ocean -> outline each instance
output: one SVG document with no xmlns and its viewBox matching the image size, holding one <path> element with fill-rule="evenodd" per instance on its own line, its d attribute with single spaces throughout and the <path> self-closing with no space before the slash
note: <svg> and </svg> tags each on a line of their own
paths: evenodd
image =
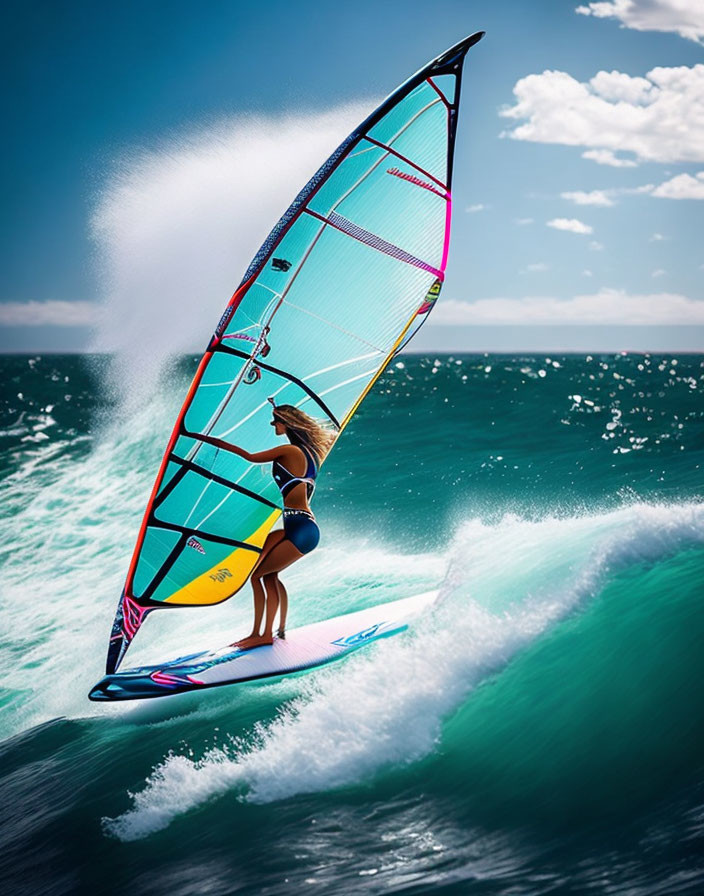
<svg viewBox="0 0 704 896">
<path fill-rule="evenodd" d="M 704 356 L 623 353 L 604 355 L 404 355 L 382 376 L 321 471 L 314 506 L 323 534 L 320 547 L 282 575 L 290 593 L 290 627 L 439 587 L 442 600 L 413 630 L 307 675 L 257 686 L 237 686 L 134 704 L 91 704 L 86 693 L 103 673 L 109 630 L 146 501 L 175 416 L 197 362 L 193 356 L 176 359 L 152 377 L 127 376 L 109 357 L 68 355 L 0 357 L 1 670 L 0 715 L 0 876 L 7 892 L 15 894 L 493 894 L 700 894 L 704 888 Z M 248 631 L 252 602 L 247 589 L 223 605 L 152 614 L 130 649 L 127 666 L 225 643 Z"/>
</svg>

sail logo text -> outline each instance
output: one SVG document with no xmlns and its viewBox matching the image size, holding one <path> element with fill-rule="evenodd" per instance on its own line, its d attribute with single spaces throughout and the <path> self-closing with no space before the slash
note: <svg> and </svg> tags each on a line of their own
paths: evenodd
<svg viewBox="0 0 704 896">
<path fill-rule="evenodd" d="M 220 568 L 214 573 L 210 573 L 210 578 L 214 581 L 222 583 L 228 578 L 232 578 L 232 574 L 229 569 L 225 568 Z"/>
<path fill-rule="evenodd" d="M 387 169 L 387 173 L 395 176 L 426 189 L 444 198 L 444 194 L 442 193 L 431 184 L 415 176 L 400 170 L 396 167 Z"/>
<path fill-rule="evenodd" d="M 205 550 L 200 542 L 194 537 L 190 537 L 187 542 L 186 545 L 201 554 L 206 554 Z"/>
</svg>

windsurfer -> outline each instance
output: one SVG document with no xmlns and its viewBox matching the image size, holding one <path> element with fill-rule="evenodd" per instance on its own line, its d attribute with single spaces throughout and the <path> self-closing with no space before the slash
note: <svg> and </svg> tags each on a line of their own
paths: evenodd
<svg viewBox="0 0 704 896">
<path fill-rule="evenodd" d="M 279 573 L 316 547 L 321 535 L 309 503 L 315 488 L 315 481 L 320 464 L 334 442 L 335 434 L 309 415 L 292 405 L 274 406 L 271 424 L 278 436 L 286 436 L 289 443 L 264 451 L 252 453 L 240 447 L 209 436 L 204 438 L 209 444 L 234 453 L 251 463 L 272 463 L 272 474 L 281 492 L 283 500 L 283 529 L 269 533 L 250 578 L 254 600 L 254 620 L 251 634 L 233 645 L 241 649 L 248 649 L 273 643 L 273 626 L 278 611 L 279 615 L 278 637 L 284 638 L 289 597 L 279 578 Z"/>
</svg>

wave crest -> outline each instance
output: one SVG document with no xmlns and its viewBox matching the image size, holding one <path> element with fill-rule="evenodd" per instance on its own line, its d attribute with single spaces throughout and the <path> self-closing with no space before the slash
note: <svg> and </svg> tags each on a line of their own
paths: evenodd
<svg viewBox="0 0 704 896">
<path fill-rule="evenodd" d="M 514 655 L 597 594 L 619 572 L 637 563 L 654 563 L 704 541 L 704 505 L 635 504 L 606 514 L 534 521 L 508 516 L 492 527 L 474 519 L 461 525 L 448 549 L 440 601 L 421 628 L 305 679 L 303 690 L 269 725 L 256 727 L 248 744 L 241 740 L 210 750 L 199 761 L 171 753 L 158 765 L 134 799 L 132 808 L 115 819 L 104 819 L 106 831 L 123 840 L 135 840 L 167 827 L 175 817 L 235 788 L 246 801 L 261 803 L 358 784 L 394 766 L 412 763 L 431 753 L 440 739 L 443 722 L 487 676 L 500 670 Z"/>
</svg>

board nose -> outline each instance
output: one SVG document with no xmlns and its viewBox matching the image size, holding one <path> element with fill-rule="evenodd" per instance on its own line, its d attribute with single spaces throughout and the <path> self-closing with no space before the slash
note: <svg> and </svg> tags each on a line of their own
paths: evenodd
<svg viewBox="0 0 704 896">
<path fill-rule="evenodd" d="M 93 686 L 88 695 L 89 700 L 95 702 L 102 702 L 112 700 L 109 690 L 110 683 L 108 678 L 104 678 L 95 685 Z"/>
</svg>

